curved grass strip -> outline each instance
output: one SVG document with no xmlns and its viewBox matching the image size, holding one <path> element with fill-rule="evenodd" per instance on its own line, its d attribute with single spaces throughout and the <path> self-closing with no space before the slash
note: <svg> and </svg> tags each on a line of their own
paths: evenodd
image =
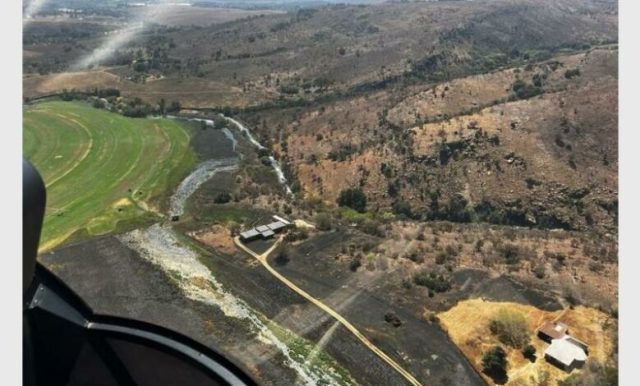
<svg viewBox="0 0 640 386">
<path fill-rule="evenodd" d="M 78 102 L 49 102 L 30 106 L 25 109 L 23 125 L 23 153 L 40 171 L 47 187 L 47 207 L 41 242 L 41 250 L 50 249 L 63 242 L 73 233 L 80 231 L 90 236 L 125 230 L 159 214 L 158 206 L 168 194 L 190 170 L 196 164 L 196 157 L 190 146 L 190 131 L 181 122 L 173 120 L 128 118 Z"/>
</svg>

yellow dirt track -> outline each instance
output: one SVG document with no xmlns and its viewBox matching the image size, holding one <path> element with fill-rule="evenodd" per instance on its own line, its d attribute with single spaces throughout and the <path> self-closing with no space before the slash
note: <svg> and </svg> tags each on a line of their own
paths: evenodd
<svg viewBox="0 0 640 386">
<path fill-rule="evenodd" d="M 272 247 L 261 254 L 257 254 L 242 243 L 237 235 L 233 240 L 239 248 L 255 258 L 275 277 L 291 289 L 330 315 L 340 323 L 368 348 L 380 358 L 388 364 L 402 376 L 406 379 L 409 384 L 416 386 L 423 386 L 411 373 L 406 370 L 374 344 L 367 338 L 354 326 L 337 312 L 296 285 L 278 272 L 268 263 L 267 258 L 277 247 L 283 241 L 283 236 L 279 237 Z"/>
</svg>

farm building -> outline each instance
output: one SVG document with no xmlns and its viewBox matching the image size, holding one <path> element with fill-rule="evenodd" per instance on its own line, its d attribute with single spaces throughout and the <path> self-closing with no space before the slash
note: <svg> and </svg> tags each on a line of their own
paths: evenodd
<svg viewBox="0 0 640 386">
<path fill-rule="evenodd" d="M 276 221 L 273 222 L 266 225 L 261 225 L 241 233 L 240 237 L 243 242 L 248 242 L 260 238 L 264 239 L 268 239 L 272 237 L 277 233 L 279 233 L 288 227 L 292 223 L 282 218 L 274 215 L 273 217 Z"/>
<path fill-rule="evenodd" d="M 240 237 L 242 241 L 251 241 L 261 236 L 260 232 L 259 232 L 254 228 L 251 229 L 241 233 Z"/>
<path fill-rule="evenodd" d="M 547 361 L 566 371 L 570 371 L 574 368 L 578 368 L 582 366 L 587 359 L 588 351 L 588 345 L 585 343 L 569 335 L 568 332 L 569 328 L 566 324 L 558 322 L 547 322 L 538 329 L 538 337 L 543 340 L 551 344 L 544 350 L 544 356 Z"/>
<path fill-rule="evenodd" d="M 559 339 L 554 339 L 544 352 L 545 359 L 549 362 L 554 364 L 564 370 L 570 371 L 574 368 L 582 367 L 587 358 L 586 344 L 568 335 L 566 335 Z"/>
</svg>

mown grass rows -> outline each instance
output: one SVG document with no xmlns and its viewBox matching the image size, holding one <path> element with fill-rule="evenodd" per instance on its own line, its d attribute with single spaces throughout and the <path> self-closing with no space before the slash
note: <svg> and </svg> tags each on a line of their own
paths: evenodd
<svg viewBox="0 0 640 386">
<path fill-rule="evenodd" d="M 161 199 L 195 163 L 196 158 L 189 145 L 190 134 L 180 122 L 162 119 L 132 119 L 94 108 L 82 103 L 50 102 L 30 106 L 24 111 L 23 144 L 24 156 L 32 162 L 41 173 L 47 187 L 47 208 L 40 246 L 45 249 L 57 245 L 74 232 L 83 229 L 90 234 L 102 234 L 117 230 L 120 225 L 150 214 L 145 209 L 158 204 Z"/>
</svg>

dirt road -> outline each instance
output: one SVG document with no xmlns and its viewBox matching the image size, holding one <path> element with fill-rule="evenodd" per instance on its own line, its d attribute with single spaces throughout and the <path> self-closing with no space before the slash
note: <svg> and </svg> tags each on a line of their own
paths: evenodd
<svg viewBox="0 0 640 386">
<path fill-rule="evenodd" d="M 337 312 L 319 300 L 309 294 L 275 270 L 267 261 L 268 256 L 276 249 L 283 240 L 284 236 L 280 236 L 272 246 L 262 254 L 257 254 L 242 243 L 237 235 L 234 239 L 235 244 L 241 249 L 258 260 L 270 273 L 287 286 L 300 295 L 333 317 L 357 338 L 376 355 L 388 364 L 402 376 L 406 379 L 409 384 L 416 386 L 422 386 L 422 384 L 411 374 L 403 368 L 362 334 L 359 330 Z"/>
</svg>

